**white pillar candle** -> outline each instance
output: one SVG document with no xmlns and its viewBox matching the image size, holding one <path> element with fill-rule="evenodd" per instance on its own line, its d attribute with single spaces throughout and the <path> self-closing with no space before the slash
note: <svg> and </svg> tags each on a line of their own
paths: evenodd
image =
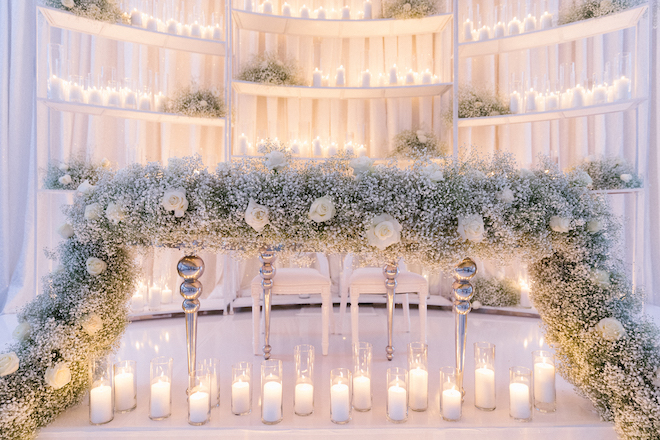
<svg viewBox="0 0 660 440">
<path fill-rule="evenodd" d="M 560 107 L 563 108 L 570 108 L 572 104 L 572 89 L 567 89 L 566 91 L 561 94 L 560 101 Z"/>
<path fill-rule="evenodd" d="M 389 73 L 389 83 L 392 85 L 396 85 L 398 82 L 398 74 L 396 64 L 395 64 L 390 68 Z"/>
<path fill-rule="evenodd" d="M 350 10 L 349 6 L 344 6 L 341 11 L 341 18 L 345 20 L 351 19 L 350 18 Z"/>
<path fill-rule="evenodd" d="M 222 32 L 222 31 L 219 25 L 215 25 L 213 28 L 212 35 L 212 39 L 218 41 L 222 40 L 223 37 Z"/>
<path fill-rule="evenodd" d="M 528 14 L 528 15 L 524 20 L 524 31 L 526 32 L 530 32 L 536 30 L 536 18 L 530 14 Z"/>
<path fill-rule="evenodd" d="M 90 390 L 90 421 L 94 424 L 100 424 L 109 422 L 113 418 L 112 397 L 112 387 L 108 385 L 100 385 L 102 386 L 95 387 Z"/>
<path fill-rule="evenodd" d="M 210 407 L 210 393 L 203 391 L 198 391 L 191 394 L 188 399 L 189 409 L 189 421 L 192 423 L 203 423 L 207 420 Z"/>
<path fill-rule="evenodd" d="M 431 73 L 428 68 L 427 71 L 426 69 L 422 74 L 422 84 L 431 84 L 433 80 L 433 78 Z"/>
<path fill-rule="evenodd" d="M 405 83 L 408 85 L 414 84 L 415 82 L 415 75 L 411 68 L 405 77 Z"/>
<path fill-rule="evenodd" d="M 332 419 L 337 422 L 345 422 L 349 420 L 350 409 L 349 388 L 348 384 L 340 383 L 342 384 L 336 384 L 331 387 L 331 407 Z"/>
<path fill-rule="evenodd" d="M 115 375 L 115 404 L 118 411 L 125 411 L 134 407 L 136 391 L 134 385 L 134 377 L 133 373 L 128 372 Z"/>
<path fill-rule="evenodd" d="M 108 101 L 108 106 L 112 106 L 119 107 L 121 106 L 121 96 L 118 90 L 114 89 L 110 89 L 107 91 Z"/>
<path fill-rule="evenodd" d="M 368 410 L 371 406 L 371 389 L 370 378 L 366 376 L 358 376 L 353 378 L 353 405 L 355 409 L 360 410 Z M 349 147 L 345 148 L 348 152 Z M 350 149 L 352 150 L 352 146 Z"/>
<path fill-rule="evenodd" d="M 585 105 L 586 96 L 585 95 L 585 90 L 581 85 L 577 85 L 572 91 L 571 107 L 581 107 Z"/>
<path fill-rule="evenodd" d="M 559 106 L 559 95 L 555 93 L 550 93 L 546 95 L 545 100 L 545 110 L 553 110 L 558 108 Z"/>
<path fill-rule="evenodd" d="M 144 111 L 150 111 L 151 109 L 151 94 L 141 94 L 139 100 L 139 104 L 138 106 L 139 110 Z"/>
<path fill-rule="evenodd" d="M 516 35 L 520 33 L 521 26 L 521 22 L 516 18 L 514 17 L 508 24 L 508 35 Z"/>
<path fill-rule="evenodd" d="M 480 408 L 495 408 L 496 404 L 495 397 L 495 375 L 493 370 L 486 368 L 477 368 L 475 371 L 475 405 Z"/>
<path fill-rule="evenodd" d="M 504 37 L 505 33 L 505 28 L 504 23 L 500 22 L 496 23 L 493 29 L 493 38 L 500 38 Z"/>
<path fill-rule="evenodd" d="M 535 400 L 544 403 L 553 403 L 555 400 L 555 367 L 551 364 L 546 362 L 538 363 L 534 364 L 534 373 L 533 377 L 534 383 L 534 392 Z"/>
<path fill-rule="evenodd" d="M 210 392 L 210 397 L 211 407 L 216 406 L 219 402 L 219 388 L 218 384 L 217 375 L 213 371 L 210 376 L 211 387 Z"/>
<path fill-rule="evenodd" d="M 471 20 L 467 19 L 464 23 L 463 28 L 463 37 L 464 41 L 472 41 L 473 39 L 472 30 L 473 32 L 473 23 Z"/>
<path fill-rule="evenodd" d="M 317 69 L 319 68 L 315 68 L 315 70 L 313 73 L 313 82 L 312 86 L 315 87 L 321 87 L 322 85 L 322 72 Z"/>
<path fill-rule="evenodd" d="M 404 420 L 406 417 L 407 402 L 406 395 L 406 388 L 396 385 L 394 385 L 388 388 L 388 415 L 390 419 L 397 421 Z"/>
<path fill-rule="evenodd" d="M 282 400 L 282 384 L 275 381 L 265 382 L 263 389 L 262 412 L 263 420 L 267 422 L 276 422 L 280 420 L 282 416 L 281 412 Z"/>
<path fill-rule="evenodd" d="M 171 19 L 167 22 L 167 27 L 166 29 L 167 33 L 175 35 L 179 34 L 178 33 L 178 24 L 175 20 Z"/>
<path fill-rule="evenodd" d="M 542 93 L 538 93 L 535 99 L 536 111 L 544 111 L 545 109 L 545 97 Z"/>
<path fill-rule="evenodd" d="M 478 40 L 481 41 L 488 40 L 490 37 L 490 30 L 487 26 L 483 26 L 480 30 L 479 28 L 478 36 Z"/>
<path fill-rule="evenodd" d="M 138 311 L 142 310 L 144 307 L 144 299 L 143 295 L 139 294 L 135 294 L 134 296 L 133 294 L 131 306 L 133 310 Z"/>
<path fill-rule="evenodd" d="M 190 35 L 191 37 L 200 38 L 202 37 L 202 29 L 200 24 L 196 21 L 191 25 L 190 30 Z"/>
<path fill-rule="evenodd" d="M 447 389 L 442 392 L 442 416 L 447 419 L 452 420 L 456 420 L 460 419 L 461 415 L 462 393 L 455 389 Z"/>
<path fill-rule="evenodd" d="M 324 87 L 328 87 L 329 85 L 329 75 L 324 75 L 326 76 L 322 76 L 322 86 Z"/>
<path fill-rule="evenodd" d="M 627 100 L 631 99 L 631 80 L 628 78 L 623 76 L 615 81 L 614 84 L 614 99 L 619 100 Z"/>
<path fill-rule="evenodd" d="M 54 75 L 49 78 L 48 87 L 48 98 L 52 100 L 64 100 L 64 92 L 63 83 L 62 79 Z"/>
<path fill-rule="evenodd" d="M 358 157 L 366 157 L 367 155 L 367 150 L 365 146 L 363 145 L 358 146 L 356 153 Z"/>
<path fill-rule="evenodd" d="M 95 87 L 94 87 L 88 91 L 88 103 L 91 105 L 103 106 L 103 96 L 101 90 L 100 90 Z"/>
<path fill-rule="evenodd" d="M 149 308 L 153 310 L 159 308 L 161 304 L 161 290 L 159 287 L 153 286 L 149 289 Z"/>
<path fill-rule="evenodd" d="M 371 19 L 372 17 L 372 2 L 369 0 L 368 0 L 364 2 L 364 19 Z"/>
<path fill-rule="evenodd" d="M 170 406 L 171 404 L 171 399 L 170 395 L 171 391 L 171 384 L 167 381 L 157 381 L 151 385 L 150 412 L 150 416 L 153 418 L 158 418 L 167 417 L 171 412 Z"/>
<path fill-rule="evenodd" d="M 150 16 L 147 21 L 147 25 L 146 26 L 147 30 L 154 31 L 158 31 L 158 23 L 157 19 L 152 16 Z"/>
<path fill-rule="evenodd" d="M 301 144 L 299 140 L 293 140 L 291 143 L 291 153 L 297 155 L 301 153 Z"/>
<path fill-rule="evenodd" d="M 537 110 L 536 103 L 536 98 L 538 94 L 534 89 L 530 89 L 530 90 L 526 92 L 526 111 L 531 112 L 535 111 Z"/>
<path fill-rule="evenodd" d="M 160 91 L 157 96 L 156 94 L 154 98 L 155 106 L 155 111 L 158 112 L 164 112 L 166 100 L 164 95 Z"/>
<path fill-rule="evenodd" d="M 131 108 L 133 109 L 137 108 L 137 93 L 134 91 L 125 88 L 124 93 L 124 107 L 127 108 Z"/>
<path fill-rule="evenodd" d="M 83 90 L 82 86 L 76 83 L 71 82 L 73 83 L 70 83 L 69 94 L 69 101 L 72 102 L 83 103 L 85 102 Z"/>
<path fill-rule="evenodd" d="M 367 71 L 362 72 L 362 87 L 370 87 L 371 75 L 371 74 L 368 69 Z"/>
<path fill-rule="evenodd" d="M 247 155 L 248 153 L 248 140 L 247 136 L 243 133 L 239 136 L 238 142 L 239 143 L 238 154 L 240 155 Z"/>
<path fill-rule="evenodd" d="M 184 36 L 191 36 L 191 26 L 187 24 L 185 24 L 180 26 L 180 34 Z"/>
<path fill-rule="evenodd" d="M 168 304 L 172 302 L 173 298 L 172 290 L 168 288 L 164 288 L 162 291 L 161 298 L 163 304 Z"/>
<path fill-rule="evenodd" d="M 327 157 L 331 157 L 336 155 L 338 152 L 337 144 L 333 142 L 328 146 L 327 151 Z"/>
<path fill-rule="evenodd" d="M 319 19 L 326 19 L 326 13 L 325 9 L 321 6 L 316 12 L 316 18 Z"/>
<path fill-rule="evenodd" d="M 232 384 L 232 411 L 236 414 L 243 414 L 250 410 L 250 397 L 249 393 L 250 389 L 249 383 L 240 380 Z"/>
<path fill-rule="evenodd" d="M 308 8 L 304 5 L 303 5 L 300 10 L 300 17 L 303 18 L 309 18 L 309 8 Z"/>
<path fill-rule="evenodd" d="M 131 25 L 141 27 L 143 26 L 142 16 L 141 12 L 134 8 L 131 12 L 130 17 L 130 19 Z"/>
<path fill-rule="evenodd" d="M 428 396 L 428 372 L 421 368 L 410 369 L 409 378 L 409 383 L 410 397 L 409 404 L 411 409 L 416 410 L 423 410 L 427 408 Z"/>
<path fill-rule="evenodd" d="M 291 16 L 291 6 L 287 3 L 285 2 L 282 6 L 282 15 L 285 16 Z"/>
<path fill-rule="evenodd" d="M 515 90 L 512 94 L 511 92 L 510 98 L 509 109 L 512 114 L 515 114 L 520 113 L 522 105 L 522 98 L 520 94 L 516 91 Z"/>
<path fill-rule="evenodd" d="M 262 12 L 265 14 L 272 14 L 273 12 L 273 5 L 271 1 L 269 0 L 265 0 L 262 5 Z"/>
<path fill-rule="evenodd" d="M 528 419 L 531 417 L 531 413 L 529 389 L 528 385 L 521 383 L 511 383 L 509 387 L 510 397 L 510 412 L 511 416 L 517 419 Z"/>
<path fill-rule="evenodd" d="M 313 397 L 314 385 L 307 383 L 300 383 L 295 386 L 295 394 L 294 398 L 295 404 L 295 413 L 304 415 L 312 413 L 313 409 Z"/>
<path fill-rule="evenodd" d="M 595 87 L 594 86 L 592 97 L 592 103 L 595 104 L 601 104 L 606 103 L 608 102 L 608 98 L 607 87 L 603 85 L 599 85 Z"/>
<path fill-rule="evenodd" d="M 322 157 L 323 153 L 321 142 L 319 137 L 318 137 L 312 141 L 312 152 L 313 156 L 318 157 Z"/>
<path fill-rule="evenodd" d="M 548 29 L 552 27 L 553 25 L 553 15 L 551 14 L 547 11 L 545 11 L 540 20 L 540 25 L 541 29 Z"/>
<path fill-rule="evenodd" d="M 336 86 L 344 86 L 345 84 L 345 69 L 342 64 L 338 69 L 337 67 L 336 76 L 336 80 L 335 82 Z"/>
</svg>

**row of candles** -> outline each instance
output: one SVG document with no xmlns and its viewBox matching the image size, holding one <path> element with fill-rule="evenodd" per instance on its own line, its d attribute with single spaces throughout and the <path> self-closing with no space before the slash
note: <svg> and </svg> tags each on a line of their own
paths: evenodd
<svg viewBox="0 0 660 440">
<path fill-rule="evenodd" d="M 406 72 L 400 72 L 395 63 L 388 71 L 388 73 L 379 73 L 377 81 L 372 81 L 374 75 L 367 69 L 361 71 L 357 79 L 357 83 L 362 87 L 369 87 L 376 86 L 381 87 L 386 86 L 409 85 L 420 85 L 436 84 L 440 82 L 439 77 L 435 75 L 428 69 L 421 72 L 414 72 L 411 68 Z M 330 74 L 324 75 L 324 72 L 317 67 L 312 74 L 312 87 L 326 87 L 330 86 Z M 343 65 L 336 69 L 332 84 L 336 87 L 342 87 L 346 86 L 346 71 Z"/>
<path fill-rule="evenodd" d="M 357 19 L 361 20 L 366 19 L 372 19 L 372 15 L 373 5 L 371 0 L 365 0 L 361 11 L 351 10 L 350 5 L 344 5 L 339 8 L 334 8 L 327 9 L 322 6 L 312 10 L 304 3 L 297 11 L 294 5 L 284 2 L 281 7 L 280 15 L 290 17 L 298 17 L 308 19 L 337 19 L 344 20 Z M 253 0 L 244 0 L 244 9 L 249 12 L 257 11 L 264 14 L 274 14 L 274 5 L 272 0 L 265 0 L 260 4 L 253 4 Z"/>
<path fill-rule="evenodd" d="M 340 152 L 344 152 L 361 157 L 369 155 L 366 145 L 349 140 L 349 135 L 341 147 L 334 138 L 317 136 L 310 142 L 300 140 L 297 136 L 292 135 L 288 148 L 292 155 L 297 156 L 322 158 L 326 158 L 334 156 Z M 238 139 L 238 143 L 237 150 L 235 154 L 245 156 L 256 155 L 261 149 L 261 145 L 265 143 L 267 139 L 261 139 L 254 142 L 255 148 L 245 133 L 241 133 Z M 279 142 L 276 137 L 273 142 Z"/>
<path fill-rule="evenodd" d="M 464 42 L 477 41 L 482 41 L 494 38 L 501 38 L 507 36 L 517 35 L 523 33 L 552 28 L 555 22 L 554 17 L 546 8 L 543 14 L 537 17 L 535 5 L 527 5 L 525 13 L 521 13 L 520 1 L 516 7 L 509 8 L 505 1 L 495 8 L 494 20 L 482 19 L 482 15 L 479 11 L 479 5 L 477 5 L 476 22 L 473 18 L 472 8 L 468 6 L 468 11 L 463 21 L 463 30 L 462 37 Z"/>
<path fill-rule="evenodd" d="M 162 304 L 170 304 L 173 300 L 173 292 L 168 286 L 162 287 L 155 285 L 149 286 L 144 284 L 140 284 L 137 290 L 132 297 L 131 304 L 131 308 L 133 312 L 139 312 L 143 311 L 145 306 L 151 311 L 156 311 L 160 310 Z"/>
<path fill-rule="evenodd" d="M 514 420 L 529 421 L 533 418 L 533 407 L 542 412 L 553 412 L 556 408 L 555 371 L 554 354 L 541 350 L 532 352 L 533 369 L 517 366 L 509 368 L 509 414 Z M 113 364 L 105 358 L 92 364 L 89 417 L 92 424 L 104 424 L 113 420 L 115 412 L 131 412 L 137 405 L 136 361 L 125 361 Z M 370 411 L 373 405 L 372 374 L 373 347 L 370 343 L 362 342 L 353 345 L 353 369 L 339 368 L 331 370 L 328 384 L 330 391 L 330 418 L 332 422 L 343 425 L 351 421 L 353 411 Z M 388 369 L 386 375 L 387 396 L 385 400 L 387 420 L 396 423 L 408 421 L 408 411 L 426 411 L 428 407 L 429 383 L 428 346 L 422 343 L 409 343 L 408 348 L 408 368 L 393 367 Z M 210 420 L 212 408 L 220 404 L 220 368 L 218 359 L 205 359 L 189 376 L 188 391 L 188 422 L 192 425 L 203 425 Z M 260 389 L 261 419 L 264 424 L 275 424 L 283 421 L 283 394 L 284 378 L 281 360 L 272 359 L 261 362 L 261 385 Z M 475 405 L 479 410 L 490 411 L 496 408 L 495 366 L 495 345 L 485 342 L 478 342 L 474 344 L 475 358 Z M 294 409 L 295 415 L 304 416 L 314 413 L 314 366 L 315 348 L 310 345 L 297 345 L 294 350 L 295 372 Z M 172 358 L 159 357 L 152 360 L 150 366 L 150 384 L 149 417 L 154 420 L 168 419 L 172 411 Z M 440 410 L 445 421 L 459 421 L 462 416 L 463 395 L 460 376 L 455 367 L 442 367 L 440 371 Z M 231 410 L 234 415 L 246 415 L 252 412 L 252 365 L 248 362 L 241 362 L 232 366 Z"/>
</svg>

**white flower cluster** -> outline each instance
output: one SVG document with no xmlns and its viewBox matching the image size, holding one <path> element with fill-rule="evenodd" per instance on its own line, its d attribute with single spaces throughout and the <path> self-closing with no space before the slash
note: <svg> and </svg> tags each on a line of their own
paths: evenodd
<svg viewBox="0 0 660 440">
<path fill-rule="evenodd" d="M 91 19 L 115 23 L 125 20 L 122 12 L 118 6 L 116 0 L 40 0 L 46 6 L 61 9 L 71 12 L 79 16 Z"/>
<path fill-rule="evenodd" d="M 83 190 L 88 185 L 97 181 L 100 174 L 111 167 L 110 163 L 106 158 L 100 163 L 95 164 L 80 158 L 75 158 L 68 162 L 54 162 L 50 163 L 44 172 L 43 189 L 68 190 L 79 190 L 80 185 L 84 183 Z"/>
<path fill-rule="evenodd" d="M 468 85 L 460 85 L 458 95 L 458 118 L 470 118 L 494 116 L 510 114 L 509 106 L 502 98 L 494 93 L 488 87 L 479 87 Z M 453 109 L 449 108 L 443 115 L 446 122 L 451 125 L 453 118 Z"/>
<path fill-rule="evenodd" d="M 275 144 L 263 151 L 269 156 L 219 164 L 215 171 L 207 170 L 198 158 L 172 159 L 166 167 L 156 163 L 132 165 L 115 173 L 102 173 L 93 191 L 79 193 L 72 205 L 66 208 L 67 226 L 60 229 L 65 239 L 54 256 L 62 265 L 44 281 L 46 293 L 37 297 L 19 316 L 28 325 L 16 331 L 18 339 L 0 360 L 0 428 L 7 439 L 32 438 L 35 429 L 49 423 L 57 414 L 80 400 L 88 384 L 86 370 L 90 357 L 104 354 L 117 345 L 126 324 L 127 304 L 137 281 L 132 252 L 153 246 L 180 247 L 191 253 L 201 249 L 254 257 L 263 246 L 277 247 L 285 257 L 299 252 L 354 253 L 368 264 L 405 259 L 409 262 L 447 271 L 468 255 L 506 265 L 514 256 L 529 263 L 533 302 L 543 319 L 548 340 L 556 346 L 562 374 L 592 401 L 603 417 L 613 421 L 623 438 L 657 438 L 660 408 L 657 371 L 660 366 L 658 329 L 641 313 L 641 294 L 632 290 L 616 254 L 618 225 L 603 196 L 590 192 L 546 161 L 534 170 L 518 170 L 510 156 L 498 155 L 487 161 L 474 156 L 459 162 L 447 157 L 438 163 L 421 160 L 401 169 L 393 162 L 377 166 L 371 159 L 337 156 L 321 162 L 297 161 L 271 153 L 282 150 Z"/>
<path fill-rule="evenodd" d="M 404 130 L 395 136 L 392 141 L 393 151 L 392 156 L 410 159 L 417 159 L 439 157 L 443 155 L 443 150 L 447 145 L 441 145 L 437 138 L 433 133 L 422 130 Z"/>
<path fill-rule="evenodd" d="M 632 165 L 621 158 L 617 157 L 610 157 L 599 159 L 588 157 L 586 161 L 575 167 L 569 170 L 569 176 L 573 179 L 578 181 L 587 177 L 589 185 L 584 185 L 596 190 L 603 190 L 624 189 L 641 188 L 643 185 L 643 181 Z"/>
<path fill-rule="evenodd" d="M 438 0 L 385 0 L 382 5 L 382 18 L 407 19 L 417 19 L 436 14 L 438 10 Z"/>
<path fill-rule="evenodd" d="M 563 7 L 559 12 L 558 25 L 562 25 L 616 13 L 643 3 L 643 0 L 582 0 L 577 2 L 571 3 L 567 6 Z"/>
<path fill-rule="evenodd" d="M 223 118 L 226 114 L 226 109 L 224 100 L 221 93 L 214 89 L 206 88 L 199 88 L 195 83 L 191 86 L 180 89 L 174 93 L 173 97 L 168 100 L 165 111 L 171 113 L 194 117 L 213 118 Z"/>
<path fill-rule="evenodd" d="M 244 81 L 275 85 L 303 85 L 304 81 L 301 76 L 300 69 L 294 60 L 287 60 L 283 61 L 278 58 L 276 54 L 268 53 L 255 56 L 249 63 L 242 67 L 237 79 Z"/>
</svg>

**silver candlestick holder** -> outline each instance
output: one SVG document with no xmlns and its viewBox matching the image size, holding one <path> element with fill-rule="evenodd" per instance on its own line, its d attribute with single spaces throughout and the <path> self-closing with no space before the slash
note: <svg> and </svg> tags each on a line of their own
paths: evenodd
<svg viewBox="0 0 660 440">
<path fill-rule="evenodd" d="M 385 265 L 383 269 L 383 273 L 386 279 L 385 284 L 387 289 L 388 337 L 388 345 L 386 348 L 388 362 L 392 360 L 394 351 L 393 344 L 393 317 L 395 305 L 395 298 L 397 282 L 396 278 L 399 273 L 399 269 L 396 263 L 392 262 Z"/>
<path fill-rule="evenodd" d="M 477 267 L 475 262 L 471 258 L 467 258 L 454 268 L 453 275 L 455 280 L 452 286 L 455 300 L 453 307 L 455 318 L 456 352 L 457 384 L 464 397 L 463 381 L 466 345 L 467 341 L 467 317 L 471 309 L 470 301 L 474 295 L 474 289 L 470 282 L 477 272 Z"/>
<path fill-rule="evenodd" d="M 183 298 L 182 308 L 185 313 L 188 369 L 189 374 L 196 369 L 196 348 L 197 326 L 197 313 L 200 306 L 200 302 L 198 298 L 202 295 L 202 284 L 198 279 L 204 272 L 205 265 L 203 260 L 197 256 L 185 256 L 178 261 L 177 268 L 178 273 L 184 280 L 180 286 L 180 293 Z"/>
<path fill-rule="evenodd" d="M 262 264 L 260 271 L 260 275 L 262 279 L 264 316 L 264 344 L 263 348 L 264 356 L 266 360 L 270 359 L 272 348 L 269 343 L 270 329 L 270 322 L 271 300 L 273 281 L 276 271 L 274 265 L 276 259 L 276 255 L 274 250 L 267 248 L 261 248 L 259 260 Z"/>
</svg>

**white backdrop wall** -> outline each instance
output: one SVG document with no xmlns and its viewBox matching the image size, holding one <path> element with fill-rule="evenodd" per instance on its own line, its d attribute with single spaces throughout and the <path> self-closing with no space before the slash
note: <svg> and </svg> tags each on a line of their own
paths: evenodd
<svg viewBox="0 0 660 440">
<path fill-rule="evenodd" d="M 223 87 L 222 59 L 123 43 L 55 29 L 47 35 L 36 25 L 34 0 L 6 0 L 0 4 L 0 244 L 0 308 L 11 312 L 35 295 L 35 270 L 43 274 L 49 264 L 43 257 L 34 262 L 35 242 L 34 233 L 37 161 L 35 116 L 36 58 L 36 38 L 62 43 L 70 61 L 71 72 L 84 75 L 110 65 L 116 67 L 118 77 L 142 78 L 154 72 L 167 75 L 169 91 L 196 79 L 201 85 Z M 660 274 L 651 269 L 660 262 L 660 190 L 660 156 L 657 151 L 657 92 L 658 32 L 653 31 L 651 60 L 646 59 L 647 48 L 640 44 L 636 87 L 651 99 L 639 109 L 641 121 L 651 121 L 649 137 L 643 122 L 641 131 L 635 132 L 634 112 L 552 122 L 522 124 L 497 128 L 460 129 L 459 143 L 485 152 L 506 151 L 513 153 L 522 166 L 530 166 L 541 152 L 555 159 L 563 168 L 574 164 L 585 155 L 621 155 L 638 164 L 646 179 L 648 196 L 645 204 L 643 280 L 652 302 L 660 303 L 660 294 L 653 295 L 653 286 L 660 286 Z M 380 158 L 389 152 L 388 141 L 397 131 L 422 123 L 448 141 L 440 116 L 449 102 L 447 97 L 428 100 L 321 101 L 240 97 L 236 111 L 237 129 L 256 137 L 261 133 L 286 139 L 294 133 L 316 130 L 340 141 L 349 131 L 372 141 L 370 155 Z M 207 165 L 220 161 L 224 154 L 222 130 L 50 112 L 51 157 L 39 157 L 41 167 L 51 160 L 65 160 L 73 154 L 100 161 L 104 156 L 120 166 L 130 162 L 143 162 L 199 153 Z M 450 42 L 447 35 L 417 38 L 380 38 L 341 40 L 265 36 L 243 31 L 238 39 L 237 66 L 257 51 L 272 49 L 300 60 L 306 72 L 317 63 L 330 71 L 343 62 L 354 67 L 351 58 L 366 58 L 376 75 L 396 60 L 401 66 L 413 63 L 407 57 L 432 51 L 436 60 L 432 70 L 445 81 L 450 81 Z M 502 55 L 461 61 L 461 83 L 489 84 L 508 94 L 510 74 L 524 72 L 528 78 L 546 75 L 553 80 L 561 63 L 575 61 L 577 69 L 591 75 L 621 51 L 633 51 L 635 31 L 626 30 L 569 44 Z M 219 280 L 227 263 L 221 258 L 206 256 L 209 279 Z M 634 208 L 627 201 L 614 203 L 618 214 L 628 215 Z M 198 1 L 207 10 L 222 10 L 221 0 Z M 641 158 L 635 157 L 635 142 L 643 146 Z M 59 223 L 54 217 L 52 228 L 44 233 L 52 235 Z M 50 204 L 67 203 L 66 199 L 40 202 Z M 649 62 L 653 70 L 652 83 L 648 83 Z M 476 10 L 476 2 L 461 2 L 461 9 L 471 4 Z M 490 2 L 482 1 L 480 7 L 483 12 Z M 630 241 L 630 230 L 626 231 L 626 242 Z M 550 2 L 555 11 L 561 5 Z M 632 258 L 627 248 L 626 259 Z"/>
</svg>

